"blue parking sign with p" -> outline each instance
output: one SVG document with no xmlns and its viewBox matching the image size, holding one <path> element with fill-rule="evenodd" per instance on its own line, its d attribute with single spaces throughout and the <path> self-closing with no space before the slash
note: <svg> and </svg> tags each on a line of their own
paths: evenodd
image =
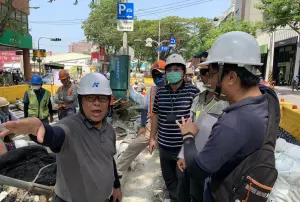
<svg viewBox="0 0 300 202">
<path fill-rule="evenodd" d="M 134 20 L 134 4 L 132 3 L 118 3 L 117 14 L 117 20 Z"/>
</svg>

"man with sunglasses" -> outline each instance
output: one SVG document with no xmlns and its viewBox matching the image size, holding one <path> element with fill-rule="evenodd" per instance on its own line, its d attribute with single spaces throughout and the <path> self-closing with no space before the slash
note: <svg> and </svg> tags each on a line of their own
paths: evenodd
<svg viewBox="0 0 300 202">
<path fill-rule="evenodd" d="M 198 151 L 200 150 L 207 140 L 210 133 L 214 124 L 217 120 L 223 113 L 223 109 L 227 107 L 228 103 L 224 101 L 216 99 L 215 96 L 214 89 L 217 84 L 216 80 L 213 80 L 211 77 L 208 66 L 204 65 L 200 65 L 199 70 L 200 68 L 200 77 L 203 83 L 203 87 L 205 90 L 200 93 L 193 101 L 191 109 L 191 117 L 194 122 L 202 129 L 199 134 L 197 139 L 196 144 Z M 178 171 L 178 180 L 180 181 L 178 189 L 178 196 L 179 202 L 191 201 L 196 201 L 195 199 L 199 198 L 199 187 L 197 181 L 190 177 L 186 169 L 186 164 L 184 158 L 184 152 L 183 147 L 178 156 L 179 160 L 177 161 Z M 199 62 L 205 62 L 206 58 L 202 57 Z M 198 55 L 207 56 L 209 54 L 202 53 Z M 199 66 L 197 63 L 196 66 Z"/>
<path fill-rule="evenodd" d="M 59 79 L 63 85 L 57 89 L 54 99 L 54 103 L 58 104 L 58 116 L 59 120 L 60 120 L 65 117 L 76 113 L 76 107 L 78 106 L 77 99 L 77 90 L 76 85 L 71 83 L 69 73 L 65 70 L 64 69 L 59 71 Z"/>
<path fill-rule="evenodd" d="M 153 109 L 153 114 L 151 119 L 152 123 L 149 145 L 150 154 L 156 146 L 156 135 L 158 136 L 157 141 L 159 145 L 160 161 L 162 173 L 169 195 L 171 201 L 178 201 L 177 192 L 178 181 L 176 172 L 177 166 L 178 154 L 182 146 L 182 136 L 179 128 L 176 124 L 176 120 L 181 120 L 182 117 L 189 118 L 190 116 L 190 109 L 194 98 L 198 95 L 199 91 L 195 86 L 184 81 L 184 76 L 186 72 L 186 63 L 182 56 L 177 54 L 173 54 L 168 57 L 166 63 L 166 67 L 165 67 L 168 84 L 158 90 L 155 97 Z"/>
<path fill-rule="evenodd" d="M 112 194 L 115 202 L 116 198 L 121 201 L 122 197 L 119 180 L 117 174 L 116 165 L 113 157 L 116 152 L 116 134 L 111 124 L 105 119 L 110 111 L 109 106 L 112 93 L 109 82 L 106 77 L 99 73 L 91 73 L 86 75 L 81 79 L 78 90 L 78 99 L 80 111 L 79 113 L 66 117 L 54 125 L 44 124 L 37 118 L 27 118 L 17 121 L 12 121 L 2 124 L 3 129 L 0 134 L 1 137 L 11 133 L 18 134 L 30 134 L 31 139 L 38 143 L 49 147 L 56 154 L 57 166 L 57 172 L 55 190 L 55 195 L 52 202 L 102 202 L 107 201 Z"/>
<path fill-rule="evenodd" d="M 118 159 L 117 163 L 117 167 L 119 178 L 121 178 L 123 174 L 128 168 L 136 157 L 148 146 L 150 136 L 151 126 L 151 119 L 153 108 L 153 104 L 155 96 L 157 89 L 165 85 L 165 80 L 164 76 L 165 70 L 165 61 L 159 60 L 153 64 L 152 71 L 151 69 L 152 76 L 155 86 L 152 86 L 146 95 L 144 101 L 144 105 L 141 114 L 141 126 L 137 134 L 137 136 L 129 145 L 126 149 L 121 155 Z"/>
<path fill-rule="evenodd" d="M 194 201 L 200 202 L 229 201 L 267 201 L 267 195 L 252 192 L 252 188 L 257 190 L 254 185 L 251 180 L 250 188 L 245 189 L 243 183 L 248 181 L 241 176 L 248 175 L 250 171 L 264 161 L 268 161 L 268 170 L 261 169 L 256 173 L 251 173 L 252 177 L 259 177 L 261 187 L 267 187 L 270 191 L 271 184 L 275 181 L 271 171 L 272 165 L 275 167 L 274 147 L 277 137 L 276 133 L 280 119 L 280 108 L 278 99 L 276 93 L 271 89 L 265 86 L 259 85 L 258 73 L 261 66 L 260 48 L 254 37 L 247 33 L 238 31 L 223 34 L 217 38 L 212 47 L 207 60 L 200 65 L 209 65 L 209 73 L 211 78 L 217 84 L 214 88 L 216 96 L 228 101 L 230 105 L 224 109 L 224 113 L 217 121 L 213 127 L 208 140 L 200 151 L 197 150 L 196 139 L 204 128 L 189 120 L 178 123 L 183 136 L 184 148 L 184 155 L 186 166 L 189 176 L 199 183 L 198 190 L 199 195 Z M 261 149 L 266 149 L 267 153 L 257 153 L 263 158 L 251 158 L 252 155 Z M 262 185 L 264 178 L 269 180 L 270 183 Z M 262 189 L 258 193 L 262 193 L 266 190 Z M 268 145 L 267 149 L 261 147 Z M 209 181 L 206 181 L 209 176 Z"/>
</svg>

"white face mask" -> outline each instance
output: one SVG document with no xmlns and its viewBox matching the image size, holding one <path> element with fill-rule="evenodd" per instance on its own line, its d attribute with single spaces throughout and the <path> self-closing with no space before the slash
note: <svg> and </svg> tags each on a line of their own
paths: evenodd
<svg viewBox="0 0 300 202">
<path fill-rule="evenodd" d="M 37 85 L 33 85 L 30 87 L 34 90 L 38 90 L 42 87 L 38 85 Z"/>
</svg>

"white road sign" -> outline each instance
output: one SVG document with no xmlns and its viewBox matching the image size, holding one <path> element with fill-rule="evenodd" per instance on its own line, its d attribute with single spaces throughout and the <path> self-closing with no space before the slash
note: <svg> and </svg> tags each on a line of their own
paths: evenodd
<svg viewBox="0 0 300 202">
<path fill-rule="evenodd" d="M 134 29 L 134 21 L 132 20 L 118 20 L 117 25 L 117 29 L 118 31 L 122 31 L 126 32 L 133 31 Z"/>
</svg>

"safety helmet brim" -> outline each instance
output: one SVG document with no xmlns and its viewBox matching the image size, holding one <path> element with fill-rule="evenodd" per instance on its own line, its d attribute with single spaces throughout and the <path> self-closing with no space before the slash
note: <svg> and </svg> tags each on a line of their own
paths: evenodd
<svg viewBox="0 0 300 202">
<path fill-rule="evenodd" d="M 207 66 L 214 63 L 221 64 L 235 64 L 242 67 L 247 66 L 261 66 L 264 64 L 262 63 L 245 63 L 245 62 L 230 60 L 232 61 L 222 60 L 224 61 L 216 60 L 210 60 L 203 62 L 198 65 L 201 66 L 205 66 L 203 65 Z"/>
</svg>

